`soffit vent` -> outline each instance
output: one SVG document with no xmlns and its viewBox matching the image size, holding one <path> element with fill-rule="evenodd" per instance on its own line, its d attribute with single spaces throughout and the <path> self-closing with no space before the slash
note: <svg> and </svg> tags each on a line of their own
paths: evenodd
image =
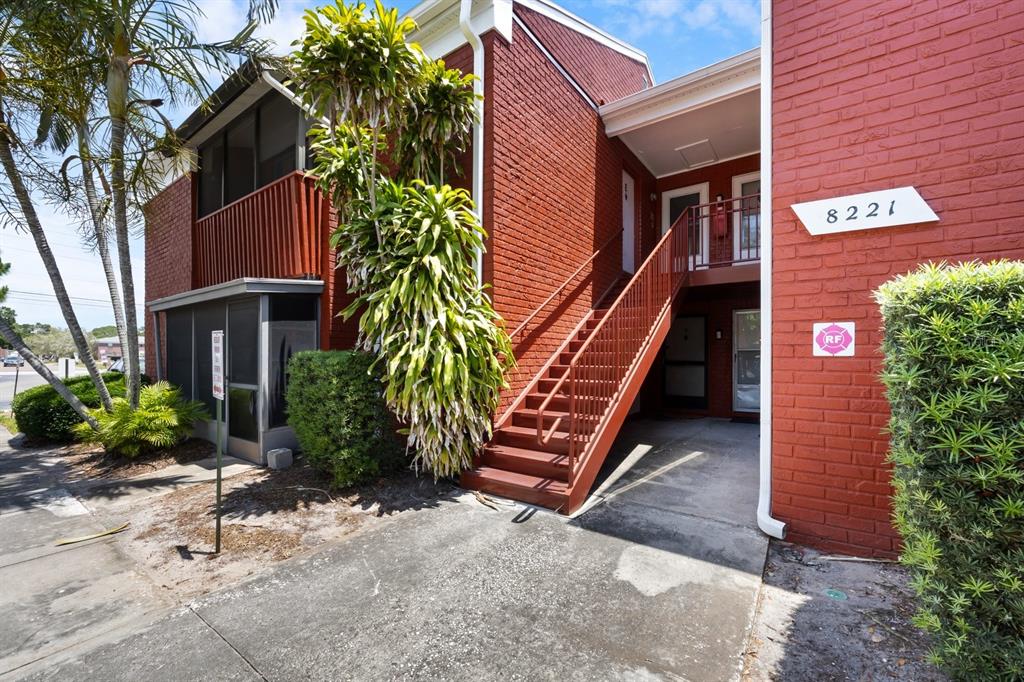
<svg viewBox="0 0 1024 682">
<path fill-rule="evenodd" d="M 675 148 L 682 158 L 685 165 L 690 168 L 715 163 L 718 159 L 718 155 L 708 139 L 704 139 L 699 141 Z"/>
</svg>

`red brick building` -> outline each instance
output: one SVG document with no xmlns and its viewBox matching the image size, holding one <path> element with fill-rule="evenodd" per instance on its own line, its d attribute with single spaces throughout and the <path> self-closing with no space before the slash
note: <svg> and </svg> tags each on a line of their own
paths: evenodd
<svg viewBox="0 0 1024 682">
<path fill-rule="evenodd" d="M 765 2 L 762 47 L 655 86 L 644 54 L 546 0 L 427 0 L 411 11 L 425 52 L 481 76 L 483 112 L 460 182 L 473 193 L 490 238 L 478 268 L 512 334 L 519 366 L 496 421 L 496 434 L 463 484 L 568 511 L 582 504 L 621 425 L 631 412 L 761 421 L 759 526 L 768 533 L 856 554 L 892 554 L 896 539 L 888 520 L 887 409 L 879 382 L 879 319 L 870 292 L 885 280 L 929 260 L 1024 256 L 1024 85 L 1023 8 L 1019 3 Z M 326 241 L 333 219 L 329 206 L 303 175 L 305 119 L 275 75 L 242 70 L 220 88 L 213 112 L 191 116 L 180 132 L 198 151 L 199 171 L 174 181 L 150 206 L 146 245 L 149 318 L 147 368 L 208 401 L 209 365 L 200 349 L 214 327 L 228 330 L 228 444 L 239 454 L 261 461 L 267 449 L 292 442 L 281 401 L 286 358 L 297 349 L 352 347 L 356 329 L 335 317 L 348 298 Z M 853 322 L 853 353 L 815 355 L 815 325 Z M 903 195 L 876 218 L 890 191 L 911 186 L 937 219 L 908 224 Z M 807 211 L 827 211 L 803 223 L 791 207 L 821 200 Z M 861 217 L 847 220 L 848 203 Z"/>
</svg>

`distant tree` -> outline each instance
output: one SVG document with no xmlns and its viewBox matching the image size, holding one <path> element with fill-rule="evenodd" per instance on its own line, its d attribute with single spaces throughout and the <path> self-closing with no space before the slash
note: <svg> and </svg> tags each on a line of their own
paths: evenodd
<svg viewBox="0 0 1024 682">
<path fill-rule="evenodd" d="M 111 337 L 118 336 L 118 329 L 116 325 L 105 325 L 92 329 L 91 333 L 94 337 L 99 338 Z"/>
<path fill-rule="evenodd" d="M 51 359 L 55 359 L 63 357 L 73 357 L 76 352 L 76 345 L 69 331 L 65 329 L 52 329 L 46 332 L 33 334 L 25 338 L 25 343 L 39 355 Z"/>
<path fill-rule="evenodd" d="M 16 313 L 12 308 L 5 306 L 0 306 L 0 318 L 9 326 L 14 329 L 19 329 L 20 327 L 17 321 Z"/>
<path fill-rule="evenodd" d="M 44 363 L 26 344 L 18 332 L 9 325 L 4 317 L 0 315 L 0 336 L 9 342 L 14 350 L 18 352 L 27 363 L 54 388 L 57 393 L 66 401 L 85 422 L 95 429 L 99 426 L 97 422 L 89 413 L 85 405 L 70 390 Z M 9 273 L 11 265 L 0 261 L 0 279 Z M 0 285 L 0 304 L 4 301 L 8 292 L 8 287 Z"/>
</svg>

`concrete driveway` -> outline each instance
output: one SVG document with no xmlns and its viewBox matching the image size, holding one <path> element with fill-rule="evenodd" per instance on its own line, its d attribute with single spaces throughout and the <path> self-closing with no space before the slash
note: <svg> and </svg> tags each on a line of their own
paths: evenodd
<svg viewBox="0 0 1024 682">
<path fill-rule="evenodd" d="M 756 493 L 756 426 L 705 421 L 642 421 L 629 424 L 605 473 L 615 474 L 588 511 L 572 519 L 498 500 L 494 510 L 468 495 L 437 508 L 407 514 L 302 560 L 288 562 L 254 580 L 198 600 L 141 633 L 46 669 L 34 669 L 32 679 L 329 679 L 738 679 L 755 609 L 768 542 L 753 526 L 753 497 Z M 620 459 L 631 456 L 631 470 L 614 472 Z"/>
<path fill-rule="evenodd" d="M 122 638 L 164 616 L 169 605 L 149 580 L 136 570 L 135 564 L 119 550 L 116 538 L 110 537 L 59 547 L 54 545 L 58 539 L 80 537 L 103 530 L 103 524 L 61 484 L 64 479 L 60 461 L 37 450 L 20 450 L 7 446 L 6 430 L 0 430 L 0 518 L 0 621 L 0 676 L 17 676 L 35 665 Z"/>
</svg>

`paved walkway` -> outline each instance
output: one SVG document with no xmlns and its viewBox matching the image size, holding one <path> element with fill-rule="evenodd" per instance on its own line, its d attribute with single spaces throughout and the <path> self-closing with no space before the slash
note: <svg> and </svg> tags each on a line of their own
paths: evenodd
<svg viewBox="0 0 1024 682">
<path fill-rule="evenodd" d="M 34 668 L 32 679 L 387 679 L 738 679 L 753 617 L 768 542 L 752 525 L 751 487 L 756 490 L 756 426 L 718 422 L 643 421 L 631 424 L 617 444 L 617 458 L 607 466 L 610 475 L 619 459 L 630 456 L 634 467 L 607 485 L 598 504 L 573 520 L 518 505 L 500 504 L 496 511 L 467 496 L 437 508 L 399 515 L 395 520 L 301 560 L 287 562 L 249 582 L 206 597 L 163 618 L 141 633 L 46 668 Z"/>
</svg>

